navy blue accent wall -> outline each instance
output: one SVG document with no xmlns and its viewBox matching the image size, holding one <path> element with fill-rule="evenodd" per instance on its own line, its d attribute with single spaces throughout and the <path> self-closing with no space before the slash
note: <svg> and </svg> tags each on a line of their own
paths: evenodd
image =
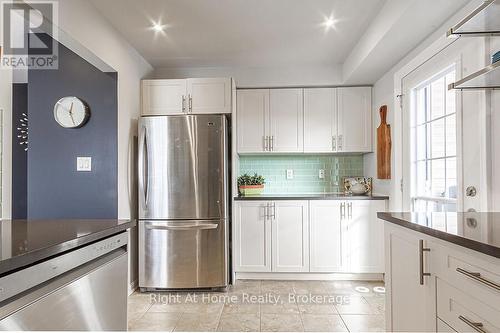
<svg viewBox="0 0 500 333">
<path fill-rule="evenodd" d="M 13 219 L 27 219 L 27 152 L 24 150 L 25 146 L 20 146 L 20 140 L 17 136 L 21 133 L 16 129 L 20 126 L 20 119 L 23 113 L 28 114 L 28 83 L 17 83 L 12 86 L 12 164 L 12 184 L 14 185 L 12 188 L 12 210 L 11 214 Z"/>
<path fill-rule="evenodd" d="M 59 43 L 59 70 L 30 70 L 28 76 L 29 149 L 28 156 L 28 218 L 33 219 L 58 218 L 63 219 L 88 219 L 117 218 L 117 73 L 104 73 Z M 56 102 L 64 96 L 77 96 L 90 106 L 91 112 L 90 120 L 84 127 L 76 129 L 65 129 L 59 126 L 53 117 L 53 109 Z M 92 172 L 76 172 L 77 156 L 92 157 Z"/>
</svg>

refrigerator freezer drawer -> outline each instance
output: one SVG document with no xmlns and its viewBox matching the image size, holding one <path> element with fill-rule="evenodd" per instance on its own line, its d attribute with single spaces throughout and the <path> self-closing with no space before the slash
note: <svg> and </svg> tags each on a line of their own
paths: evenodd
<svg viewBox="0 0 500 333">
<path fill-rule="evenodd" d="M 228 268 L 227 239 L 228 231 L 227 220 L 198 220 L 176 221 L 146 221 L 139 221 L 139 287 L 147 289 L 209 288 L 224 287 L 228 285 Z"/>
</svg>

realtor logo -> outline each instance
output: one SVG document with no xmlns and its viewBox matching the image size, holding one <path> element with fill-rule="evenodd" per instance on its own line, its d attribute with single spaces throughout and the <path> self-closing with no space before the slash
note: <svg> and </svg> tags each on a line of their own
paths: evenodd
<svg viewBox="0 0 500 333">
<path fill-rule="evenodd" d="M 57 27 L 55 26 L 57 19 L 57 3 L 49 1 L 19 1 L 5 1 L 1 2 L 1 30 L 0 68 L 21 69 L 57 69 L 58 65 L 57 58 L 58 45 L 57 38 Z"/>
</svg>

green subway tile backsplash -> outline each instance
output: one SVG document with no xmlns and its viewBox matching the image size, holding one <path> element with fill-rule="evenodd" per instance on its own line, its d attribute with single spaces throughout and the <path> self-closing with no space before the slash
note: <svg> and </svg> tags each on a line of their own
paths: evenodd
<svg viewBox="0 0 500 333">
<path fill-rule="evenodd" d="M 240 156 L 240 162 L 239 175 L 246 173 L 251 174 L 257 173 L 265 177 L 266 181 L 264 192 L 266 194 L 309 193 L 320 193 L 337 192 L 341 191 L 341 184 L 342 177 L 349 176 L 363 176 L 363 156 L 359 155 L 347 156 L 328 156 L 324 155 L 290 156 L 278 155 L 280 156 Z M 294 178 L 290 180 L 286 178 L 286 169 L 292 169 L 294 173 Z M 319 175 L 319 169 L 325 170 L 325 178 L 320 180 Z"/>
</svg>

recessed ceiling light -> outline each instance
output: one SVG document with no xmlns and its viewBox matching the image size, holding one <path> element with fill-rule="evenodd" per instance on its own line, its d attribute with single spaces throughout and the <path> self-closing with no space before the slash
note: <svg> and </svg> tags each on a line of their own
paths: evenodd
<svg viewBox="0 0 500 333">
<path fill-rule="evenodd" d="M 327 28 L 332 28 L 335 24 L 335 20 L 331 17 L 325 19 L 324 26 Z"/>
<path fill-rule="evenodd" d="M 161 23 L 154 23 L 152 27 L 152 29 L 156 32 L 163 32 L 165 28 L 165 26 L 160 24 Z"/>
</svg>

